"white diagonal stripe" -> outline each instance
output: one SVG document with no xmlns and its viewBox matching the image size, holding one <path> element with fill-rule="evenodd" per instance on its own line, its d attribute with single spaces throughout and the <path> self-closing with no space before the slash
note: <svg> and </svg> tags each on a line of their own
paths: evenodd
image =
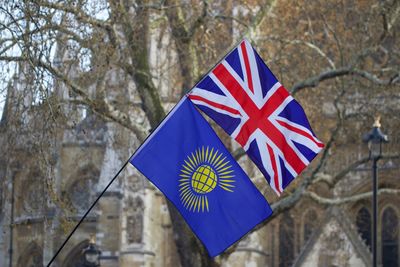
<svg viewBox="0 0 400 267">
<path fill-rule="evenodd" d="M 249 61 L 252 79 L 252 81 L 254 92 L 255 98 L 257 102 L 257 106 L 262 107 L 262 101 L 263 97 L 261 84 L 259 74 L 257 63 L 253 48 L 250 43 L 246 40 L 245 39 L 245 44 L 248 57 Z"/>
</svg>

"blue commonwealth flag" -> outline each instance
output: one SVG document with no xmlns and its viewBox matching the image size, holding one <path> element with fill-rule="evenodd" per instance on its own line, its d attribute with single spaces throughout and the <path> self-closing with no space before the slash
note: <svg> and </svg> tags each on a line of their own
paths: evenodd
<svg viewBox="0 0 400 267">
<path fill-rule="evenodd" d="M 264 197 L 252 183 L 245 173 L 227 150 L 211 127 L 188 99 L 184 97 L 131 158 L 130 162 L 144 175 L 173 203 L 196 235 L 206 247 L 210 256 L 214 257 L 222 252 L 242 237 L 258 224 L 270 216 L 272 211 Z"/>
</svg>

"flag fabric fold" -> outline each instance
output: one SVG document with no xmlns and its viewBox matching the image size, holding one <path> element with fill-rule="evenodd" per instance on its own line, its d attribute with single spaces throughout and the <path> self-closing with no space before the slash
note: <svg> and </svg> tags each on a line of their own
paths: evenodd
<svg viewBox="0 0 400 267">
<path fill-rule="evenodd" d="M 210 117 L 244 148 L 248 155 L 261 171 L 270 185 L 279 196 L 288 185 L 289 185 L 316 156 L 324 146 L 317 138 L 313 132 L 303 109 L 299 104 L 279 82 L 255 50 L 247 40 L 244 40 L 235 48 L 209 73 L 192 89 L 188 96 L 193 103 Z"/>
<path fill-rule="evenodd" d="M 202 116 L 188 99 L 184 97 L 131 158 L 130 162 L 158 188 L 174 205 L 186 221 L 192 230 L 205 246 L 211 256 L 218 255 L 271 215 L 272 211 L 268 203 L 227 150 L 206 120 Z"/>
</svg>

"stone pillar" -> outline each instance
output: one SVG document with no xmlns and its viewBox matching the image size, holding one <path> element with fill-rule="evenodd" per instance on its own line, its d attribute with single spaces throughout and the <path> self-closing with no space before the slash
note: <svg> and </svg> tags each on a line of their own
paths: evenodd
<svg viewBox="0 0 400 267">
<path fill-rule="evenodd" d="M 121 186 L 125 178 L 124 176 L 124 172 L 122 172 L 99 201 L 98 205 L 96 209 L 98 216 L 98 220 L 96 230 L 96 243 L 102 251 L 101 260 L 101 266 L 108 267 L 118 266 L 119 258 L 121 231 L 121 217 L 122 209 L 121 200 L 123 197 Z M 118 126 L 113 123 L 107 123 L 107 130 L 105 139 L 106 145 L 99 181 L 97 188 L 97 194 L 100 194 L 119 170 L 125 161 L 124 156 L 127 158 L 128 156 L 124 148 L 120 148 L 115 144 L 122 142 L 122 131 Z"/>
<path fill-rule="evenodd" d="M 98 204 L 98 209 L 97 209 L 99 217 L 98 218 L 96 230 L 96 243 L 102 251 L 101 260 L 101 266 L 107 267 L 111 267 L 118 266 L 118 258 L 120 231 L 119 223 L 120 218 L 120 214 L 121 210 L 120 205 L 121 193 L 114 191 L 106 192 L 100 200 Z"/>
<path fill-rule="evenodd" d="M 144 186 L 143 181 L 134 170 L 133 168 L 129 167 L 128 170 L 128 178 L 124 180 L 124 197 L 122 203 L 123 206 L 121 215 L 120 250 L 120 255 L 119 259 L 120 267 L 142 267 L 146 262 L 146 253 L 150 253 L 145 251 L 144 240 L 145 223 L 144 218 L 144 213 L 145 205 Z"/>
</svg>

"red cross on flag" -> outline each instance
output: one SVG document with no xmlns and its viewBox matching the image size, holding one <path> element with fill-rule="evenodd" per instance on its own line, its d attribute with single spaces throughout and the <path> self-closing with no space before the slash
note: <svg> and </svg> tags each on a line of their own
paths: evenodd
<svg viewBox="0 0 400 267">
<path fill-rule="evenodd" d="M 194 104 L 209 116 L 243 147 L 249 156 L 262 172 L 275 192 L 280 195 L 292 180 L 299 175 L 302 171 L 323 148 L 323 143 L 317 139 L 310 126 L 304 111 L 300 105 L 278 81 L 248 41 L 244 40 L 234 49 L 208 74 L 192 89 L 188 96 Z"/>
</svg>

